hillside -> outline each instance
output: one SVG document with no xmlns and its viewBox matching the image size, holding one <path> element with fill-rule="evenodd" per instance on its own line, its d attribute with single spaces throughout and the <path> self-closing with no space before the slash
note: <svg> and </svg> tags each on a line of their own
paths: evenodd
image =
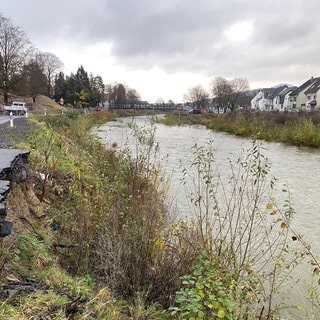
<svg viewBox="0 0 320 320">
<path fill-rule="evenodd" d="M 57 107 L 60 110 L 65 108 L 62 107 L 52 99 L 47 96 L 43 95 L 37 95 L 34 103 L 32 97 L 28 96 L 19 96 L 11 94 L 9 94 L 9 104 L 10 104 L 14 101 L 18 101 L 25 102 L 27 106 L 29 111 L 37 113 L 42 112 L 44 107 L 48 107 L 46 108 L 51 109 L 53 108 L 55 111 Z M 0 106 L 4 103 L 3 100 L 3 96 L 1 93 L 0 98 Z"/>
<path fill-rule="evenodd" d="M 9 94 L 9 103 L 13 102 L 14 101 L 20 101 L 24 102 L 29 106 L 39 106 L 49 104 L 55 104 L 55 103 L 52 99 L 47 96 L 43 95 L 38 95 L 36 96 L 36 100 L 34 103 L 32 97 L 28 96 L 20 96 L 12 94 Z M 0 103 L 4 103 L 3 96 L 4 95 L 0 94 Z"/>
</svg>

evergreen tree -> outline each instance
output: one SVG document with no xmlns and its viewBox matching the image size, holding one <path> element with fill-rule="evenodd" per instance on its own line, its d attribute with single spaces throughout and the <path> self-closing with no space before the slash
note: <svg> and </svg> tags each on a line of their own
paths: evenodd
<svg viewBox="0 0 320 320">
<path fill-rule="evenodd" d="M 60 101 L 61 98 L 66 99 L 66 94 L 65 90 L 66 88 L 66 84 L 65 77 L 63 72 L 60 72 L 59 74 L 55 76 L 54 85 L 54 97 L 55 101 Z"/>
</svg>

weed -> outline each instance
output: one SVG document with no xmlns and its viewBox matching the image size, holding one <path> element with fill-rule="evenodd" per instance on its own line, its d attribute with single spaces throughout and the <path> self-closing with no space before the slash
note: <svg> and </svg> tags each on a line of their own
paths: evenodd
<svg viewBox="0 0 320 320">
<path fill-rule="evenodd" d="M 272 194 L 277 180 L 268 177 L 270 169 L 268 161 L 263 155 L 259 143 L 255 141 L 236 163 L 226 162 L 231 172 L 228 182 L 222 181 L 215 164 L 215 151 L 211 142 L 206 146 L 194 145 L 191 166 L 196 172 L 195 176 L 189 176 L 189 168 L 185 168 L 183 181 L 194 209 L 193 216 L 187 221 L 171 221 L 170 211 L 165 204 L 167 186 L 157 162 L 158 147 L 154 138 L 154 128 L 139 128 L 131 124 L 136 138 L 135 153 L 128 147 L 120 151 L 115 145 L 108 151 L 89 133 L 93 123 L 106 121 L 106 116 L 100 114 L 95 116 L 79 115 L 45 117 L 38 131 L 33 133 L 28 139 L 32 151 L 30 159 L 36 172 L 45 175 L 45 179 L 36 181 L 35 190 L 38 196 L 47 206 L 46 212 L 55 227 L 50 236 L 22 235 L 19 242 L 21 265 L 42 279 L 47 285 L 89 299 L 81 308 L 82 319 L 104 318 L 109 319 L 165 319 L 168 315 L 160 311 L 161 307 L 172 306 L 173 317 L 203 319 L 217 318 L 226 319 L 270 319 L 277 316 L 280 305 L 281 290 L 290 278 L 292 271 L 307 254 L 318 269 L 318 264 L 302 238 L 295 233 L 291 226 L 293 212 L 290 197 L 283 207 L 278 206 Z M 2 306 L 10 314 L 19 314 L 20 318 L 40 315 L 46 317 L 51 309 L 44 302 L 41 314 L 36 303 L 34 311 L 14 308 L 8 304 Z M 252 116 L 245 114 L 237 120 L 232 116 L 239 129 Z M 265 128 L 265 124 L 255 117 L 256 133 Z M 56 308 L 56 319 L 63 318 L 61 303 Z M 126 300 L 125 305 L 118 305 L 113 295 Z M 312 135 L 313 124 L 305 123 Z M 293 245 L 290 240 L 293 235 L 298 239 Z M 25 307 L 32 309 L 26 297 Z M 239 134 L 248 134 L 243 130 L 238 130 Z"/>
<path fill-rule="evenodd" d="M 313 147 L 318 148 L 320 145 L 319 112 L 302 112 L 298 114 L 281 112 L 258 112 L 243 111 L 217 115 L 213 114 L 202 115 L 198 117 L 191 115 L 184 114 L 183 116 L 172 113 L 168 114 L 163 120 L 157 120 L 169 125 L 182 125 L 201 124 L 212 130 L 225 132 L 255 139 L 270 141 L 277 141 L 299 146 Z"/>
<path fill-rule="evenodd" d="M 291 227 L 293 211 L 289 198 L 281 209 L 277 206 L 272 193 L 276 182 L 274 178 L 267 179 L 270 169 L 268 161 L 263 155 L 259 143 L 254 141 L 252 146 L 235 164 L 230 162 L 230 177 L 227 185 L 221 181 L 218 169 L 215 165 L 213 142 L 211 141 L 205 146 L 194 145 L 194 157 L 191 165 L 194 169 L 195 174 L 191 176 L 191 171 L 185 168 L 183 182 L 189 191 L 188 196 L 194 208 L 194 215 L 187 224 L 185 231 L 180 233 L 178 237 L 186 237 L 196 251 L 202 252 L 190 273 L 182 278 L 182 287 L 177 293 L 176 304 L 172 311 L 181 318 L 209 319 L 213 318 L 232 319 L 271 319 L 277 315 L 281 306 L 282 288 L 289 286 L 293 269 L 302 262 L 306 252 L 306 247 L 301 240 L 296 246 L 291 240 L 289 234 L 297 235 Z M 308 250 L 308 256 L 312 255 Z"/>
</svg>

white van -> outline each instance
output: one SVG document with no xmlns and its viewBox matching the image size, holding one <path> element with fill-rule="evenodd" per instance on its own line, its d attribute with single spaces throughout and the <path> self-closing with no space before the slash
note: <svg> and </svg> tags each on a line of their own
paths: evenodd
<svg viewBox="0 0 320 320">
<path fill-rule="evenodd" d="M 11 111 L 14 114 L 19 115 L 23 115 L 27 112 L 27 108 L 25 103 L 23 102 L 14 102 L 10 105 L 12 106 L 4 106 L 4 110 L 10 113 Z"/>
</svg>

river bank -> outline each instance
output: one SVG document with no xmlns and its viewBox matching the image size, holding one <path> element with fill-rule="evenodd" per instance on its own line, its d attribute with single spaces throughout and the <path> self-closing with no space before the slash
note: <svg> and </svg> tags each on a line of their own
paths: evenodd
<svg viewBox="0 0 320 320">
<path fill-rule="evenodd" d="M 2 124 L 1 139 L 3 147 L 13 147 L 23 135 L 29 137 L 24 142 L 24 148 L 30 150 L 29 164 L 24 181 L 14 181 L 7 199 L 7 218 L 13 225 L 12 234 L 1 240 L 0 253 L 0 318 L 5 320 L 14 319 L 24 320 L 32 317 L 68 319 L 132 319 L 139 318 L 139 310 L 143 310 L 144 319 L 167 319 L 169 313 L 164 310 L 179 285 L 179 277 L 188 264 L 178 267 L 167 259 L 160 259 L 161 236 L 167 224 L 166 209 L 156 187 L 157 177 L 150 171 L 146 174 L 147 162 L 143 159 L 133 167 L 130 158 L 118 156 L 113 150 L 106 150 L 89 132 L 91 127 L 112 118 L 113 114 L 95 113 L 91 115 L 72 114 L 42 117 L 34 120 L 35 130 L 29 131 L 29 120 L 20 120 L 14 143 L 10 136 L 14 133 L 8 124 Z"/>
<path fill-rule="evenodd" d="M 26 139 L 28 133 L 29 131 L 37 128 L 36 122 L 32 120 L 32 114 L 29 118 L 25 117 L 13 117 L 13 124 L 12 128 L 8 117 L 3 116 L 4 121 L 0 121 L 0 148 L 12 148 Z M 125 117 L 136 116 L 140 114 L 145 114 L 146 112 L 142 110 L 116 110 L 107 114 L 103 112 L 99 113 L 96 113 L 96 124 L 105 121 L 119 117 Z M 72 115 L 72 110 L 68 110 L 70 111 L 64 113 L 68 116 L 68 113 Z M 155 114 L 151 111 L 148 111 L 147 114 Z"/>
<path fill-rule="evenodd" d="M 138 319 L 142 317 L 152 320 L 197 318 L 244 319 L 276 319 L 280 307 L 275 302 L 274 297 L 282 287 L 283 277 L 278 277 L 282 271 L 290 270 L 292 254 L 300 256 L 301 251 L 290 252 L 288 261 L 285 256 L 292 245 L 301 242 L 288 239 L 290 247 L 284 247 L 273 242 L 271 248 L 261 235 L 271 239 L 270 234 L 265 234 L 267 223 L 272 222 L 270 228 L 285 241 L 284 235 L 290 235 L 285 216 L 277 211 L 272 200 L 265 204 L 264 171 L 259 171 L 263 162 L 258 149 L 252 150 L 253 161 L 241 176 L 246 177 L 246 182 L 234 177 L 235 189 L 226 212 L 216 205 L 213 181 L 208 165 L 213 164 L 210 149 L 196 149 L 193 155 L 198 157 L 195 162 L 189 154 L 185 155 L 190 163 L 199 164 L 199 179 L 196 185 L 200 187 L 191 199 L 198 211 L 190 222 L 173 218 L 169 209 L 164 203 L 167 193 L 159 168 L 152 161 L 157 142 L 152 127 L 136 127 L 127 119 L 138 141 L 143 144 L 136 148 L 139 152 L 133 155 L 125 147 L 123 151 L 118 143 L 112 143 L 107 148 L 90 133 L 93 126 L 98 126 L 97 131 L 103 131 L 102 124 L 114 118 L 109 114 L 97 113 L 93 115 L 82 115 L 42 117 L 40 125 L 28 138 L 27 145 L 31 151 L 30 158 L 32 173 L 24 183 L 15 185 L 9 207 L 18 224 L 23 225 L 23 231 L 15 234 L 15 243 L 11 242 L 10 251 L 2 249 L 1 271 L 2 279 L 16 279 L 16 283 L 25 283 L 25 275 L 34 280 L 36 294 L 24 296 L 23 300 L 15 295 L 1 304 L 0 315 L 3 319 L 27 319 L 22 315 L 49 317 L 63 315 L 61 319 L 67 318 L 70 308 L 79 319 Z M 163 134 L 168 140 L 177 135 L 163 128 Z M 254 267 L 265 261 L 269 266 L 258 272 Z M 186 151 L 181 142 L 186 139 L 185 132 L 193 135 L 189 127 L 180 138 L 181 148 Z M 237 214 L 238 228 L 234 229 L 228 221 L 234 221 Z M 113 126 L 122 127 L 122 120 L 117 120 Z M 211 231 L 220 226 L 224 227 L 216 234 Z M 173 145 L 169 152 L 175 153 L 177 148 Z M 265 254 L 271 250 L 274 260 Z M 228 235 L 233 235 L 232 241 L 228 242 Z M 202 211 L 203 205 L 210 210 Z M 241 241 L 249 238 L 255 241 Z M 249 234 L 247 226 L 251 225 Z"/>
<path fill-rule="evenodd" d="M 168 113 L 165 118 L 159 121 L 167 125 L 187 125 L 196 124 L 203 125 L 212 130 L 224 132 L 239 136 L 268 141 L 281 142 L 291 145 L 305 147 L 320 148 L 320 112 L 301 112 L 297 113 L 281 112 L 264 112 L 241 111 L 232 113 L 218 114 L 190 114 L 178 112 Z"/>
</svg>

